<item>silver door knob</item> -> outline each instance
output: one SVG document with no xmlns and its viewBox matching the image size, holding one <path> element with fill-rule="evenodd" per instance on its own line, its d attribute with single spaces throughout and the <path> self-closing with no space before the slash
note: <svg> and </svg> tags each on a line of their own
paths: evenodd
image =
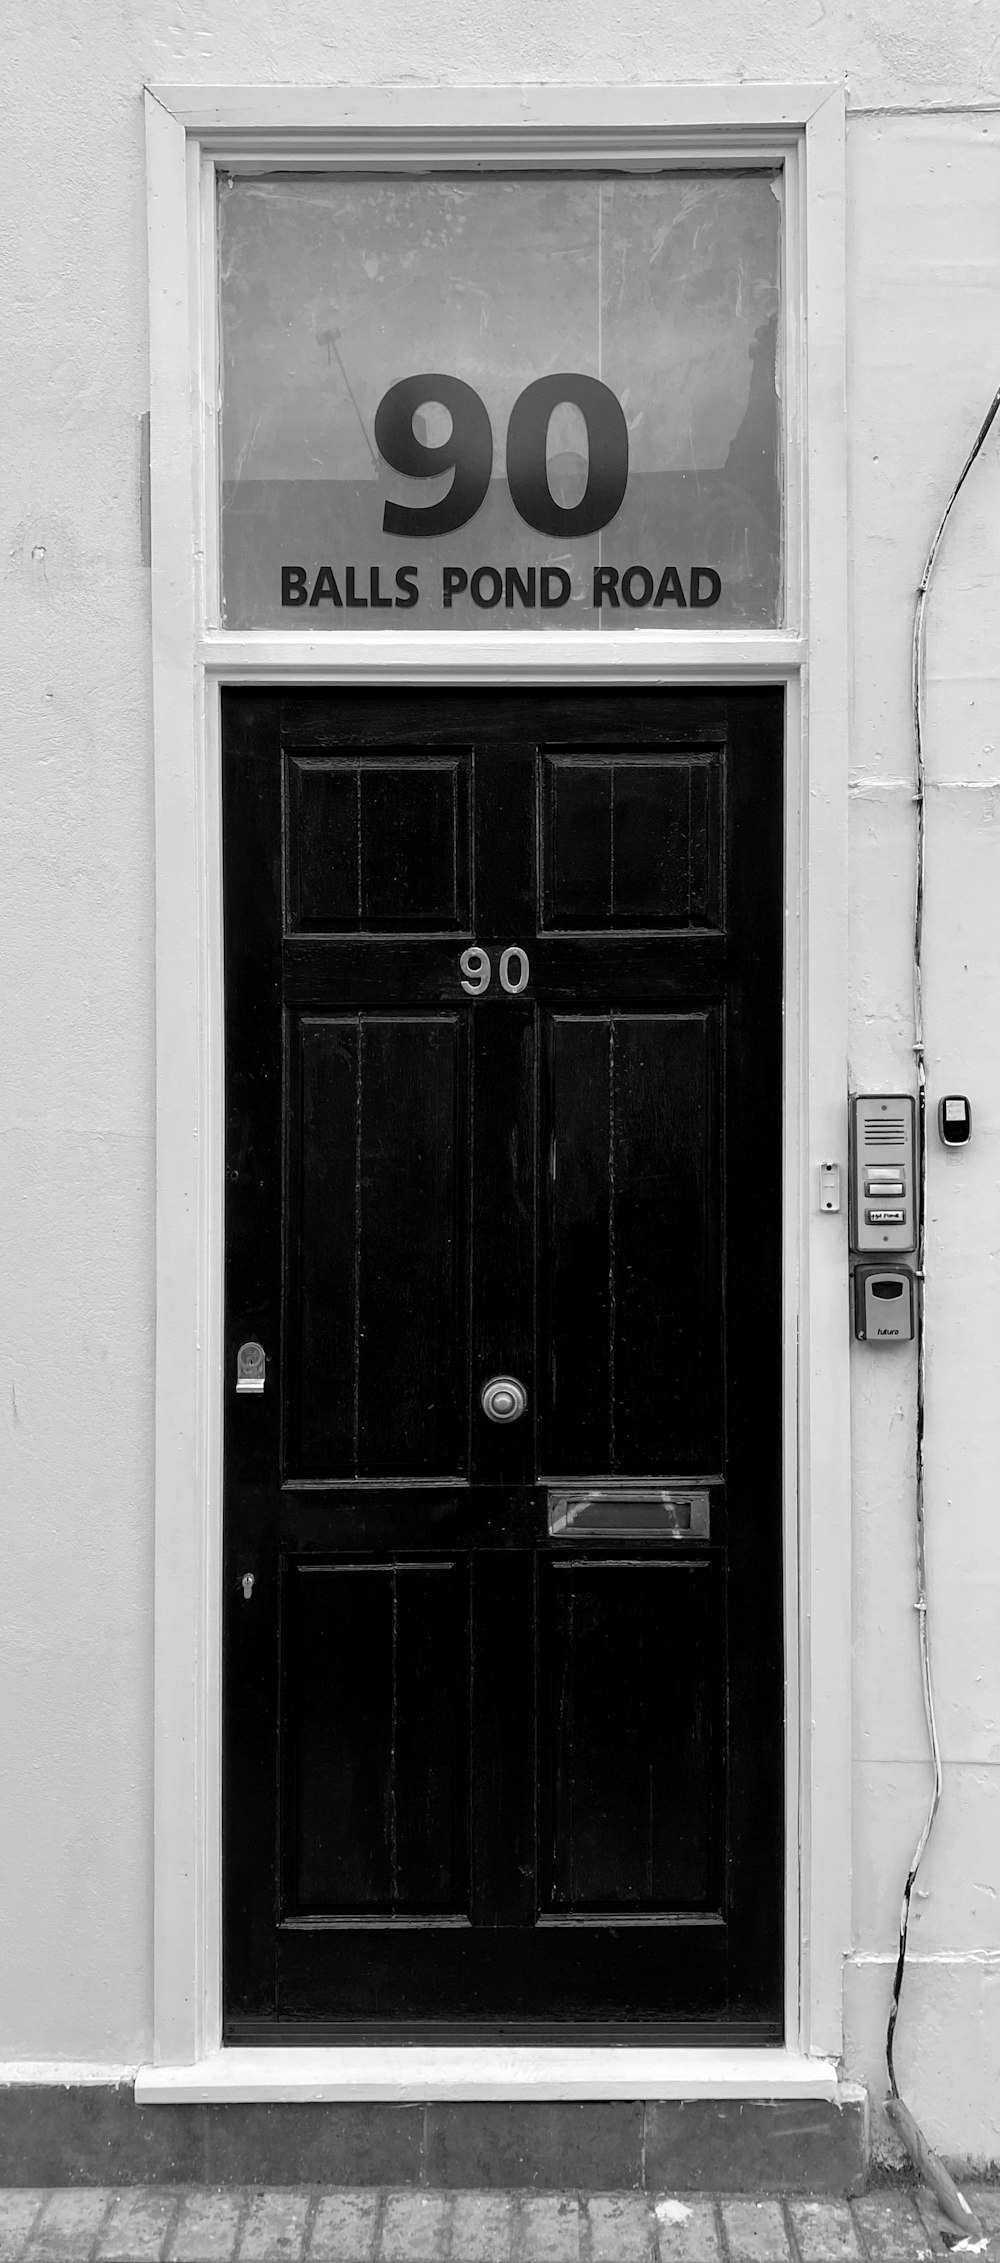
<svg viewBox="0 0 1000 2263">
<path fill-rule="evenodd" d="M 481 1402 L 484 1412 L 491 1421 L 498 1423 L 510 1423 L 522 1416 L 527 1406 L 527 1394 L 523 1385 L 513 1377 L 499 1375 L 485 1383 L 481 1391 Z"/>
</svg>

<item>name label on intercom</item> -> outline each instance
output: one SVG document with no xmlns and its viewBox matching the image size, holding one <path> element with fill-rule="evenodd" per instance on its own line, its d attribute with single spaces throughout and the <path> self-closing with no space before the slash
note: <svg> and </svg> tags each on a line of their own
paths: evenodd
<svg viewBox="0 0 1000 2263">
<path fill-rule="evenodd" d="M 913 1097 L 906 1095 L 865 1094 L 851 1096 L 851 1246 L 856 1253 L 889 1256 L 915 1251 L 917 1244 L 917 1204 L 916 1112 Z"/>
</svg>

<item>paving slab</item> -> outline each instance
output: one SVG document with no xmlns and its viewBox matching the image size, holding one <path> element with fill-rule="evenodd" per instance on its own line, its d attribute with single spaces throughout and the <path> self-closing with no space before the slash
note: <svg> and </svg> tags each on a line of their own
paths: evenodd
<svg viewBox="0 0 1000 2263">
<path fill-rule="evenodd" d="M 326 2193 L 318 2202 L 307 2247 L 309 2263 L 369 2263 L 374 2253 L 377 2227 L 381 2208 L 381 2196 L 377 2190 Z"/>
<path fill-rule="evenodd" d="M 653 2211 L 656 2222 L 661 2263 L 717 2263 L 721 2253 L 719 2226 L 714 2200 L 704 2195 L 692 2194 L 655 2194 L 653 2198 Z"/>
<path fill-rule="evenodd" d="M 0 2189 L 0 2263 L 14 2263 L 14 2259 L 19 2256 L 47 2197 L 45 2190 L 27 2188 L 23 2189 Z"/>
<path fill-rule="evenodd" d="M 450 2263 L 511 2263 L 514 2224 L 514 2214 L 511 2196 L 500 2192 L 455 2192 L 452 2211 Z"/>
<path fill-rule="evenodd" d="M 386 2199 L 379 2250 L 380 2263 L 434 2263 L 448 2252 L 446 2241 L 450 2230 L 451 2194 L 405 2191 L 389 2193 Z"/>
<path fill-rule="evenodd" d="M 521 2263 L 580 2263 L 580 2211 L 577 2199 L 563 2194 L 532 2194 L 523 2196 L 520 2201 L 519 2245 L 515 2249 Z"/>
<path fill-rule="evenodd" d="M 655 2221 L 647 2196 L 641 2193 L 593 2195 L 586 2202 L 586 2215 L 589 2226 L 591 2263 L 647 2263 L 655 2254 Z"/>
<path fill-rule="evenodd" d="M 312 2205 L 312 2196 L 307 2189 L 281 2188 L 255 2193 L 251 2199 L 240 2235 L 238 2249 L 239 2263 L 297 2263 L 302 2254 L 308 2220 Z"/>
<path fill-rule="evenodd" d="M 87 2263 L 111 2206 L 112 2194 L 104 2188 L 58 2188 L 50 2192 L 25 2248 L 25 2255 L 34 2263 L 43 2259 L 62 2259 L 62 2263 Z"/>
<path fill-rule="evenodd" d="M 168 2263 L 229 2263 L 234 2254 L 245 2195 L 239 2190 L 190 2189 L 183 2195 L 179 2216 L 169 2237 L 166 2252 Z"/>
<path fill-rule="evenodd" d="M 164 2188 L 138 2187 L 115 2193 L 107 2220 L 100 2233 L 96 2251 L 98 2263 L 159 2263 L 164 2254 L 167 2238 L 180 2205 L 178 2195 Z"/>
<path fill-rule="evenodd" d="M 991 2233 L 1000 2233 L 1000 2185 L 987 2185 L 959 2180 L 966 2198 L 986 2230 Z"/>
<path fill-rule="evenodd" d="M 922 2221 L 913 2196 L 909 2190 L 899 2188 L 869 2193 L 852 2202 L 853 2219 L 861 2234 L 865 2250 L 872 2263 L 916 2263 L 940 2252 Z"/>
<path fill-rule="evenodd" d="M 913 2194 L 914 2201 L 928 2238 L 932 2253 L 936 2255 L 951 2247 L 958 2236 L 950 2220 L 946 2217 L 928 2187 L 919 2187 Z M 960 2189 L 969 2197 L 965 2183 L 960 2181 Z"/>
<path fill-rule="evenodd" d="M 824 2198 L 810 2199 L 794 2198 L 787 2203 L 795 2241 L 802 2263 L 859 2263 L 862 2251 L 848 2203 Z"/>
<path fill-rule="evenodd" d="M 722 2198 L 719 2204 L 727 2250 L 732 2263 L 790 2263 L 790 2253 L 782 2206 L 778 2199 Z"/>
</svg>

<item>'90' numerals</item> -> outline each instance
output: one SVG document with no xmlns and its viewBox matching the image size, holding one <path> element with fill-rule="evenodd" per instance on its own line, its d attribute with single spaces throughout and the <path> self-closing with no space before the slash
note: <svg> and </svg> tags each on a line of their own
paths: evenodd
<svg viewBox="0 0 1000 2263">
<path fill-rule="evenodd" d="M 551 373 L 529 384 L 516 399 L 510 415 L 506 441 L 506 478 L 513 506 L 526 524 L 547 535 L 571 538 L 593 534 L 608 525 L 624 502 L 629 470 L 629 437 L 625 416 L 617 396 L 601 381 L 578 372 Z M 463 527 L 477 512 L 488 493 L 493 467 L 493 432 L 487 407 L 471 385 L 455 376 L 438 372 L 411 376 L 393 385 L 380 400 L 374 422 L 375 443 L 386 464 L 410 478 L 428 478 L 453 471 L 452 485 L 444 497 L 421 508 L 385 501 L 382 531 L 399 536 L 437 536 Z M 586 489 L 577 503 L 563 507 L 550 492 L 547 467 L 547 437 L 551 416 L 564 403 L 579 409 L 587 428 L 588 470 Z M 448 440 L 433 446 L 417 438 L 412 421 L 417 411 L 432 402 L 442 405 L 452 419 Z"/>
<path fill-rule="evenodd" d="M 490 954 L 480 947 L 472 945 L 461 954 L 460 964 L 463 990 L 470 996 L 480 996 L 491 986 L 493 970 Z M 523 992 L 530 978 L 530 968 L 527 954 L 520 946 L 511 946 L 502 952 L 499 962 L 499 979 L 502 990 L 509 995 L 516 996 Z"/>
</svg>

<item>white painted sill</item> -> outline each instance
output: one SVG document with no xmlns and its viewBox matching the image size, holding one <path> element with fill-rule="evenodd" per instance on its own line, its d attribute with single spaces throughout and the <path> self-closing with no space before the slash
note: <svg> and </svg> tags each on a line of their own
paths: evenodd
<svg viewBox="0 0 1000 2263">
<path fill-rule="evenodd" d="M 189 2065 L 142 2066 L 135 2079 L 136 2103 L 279 2102 L 554 2100 L 837 2099 L 839 2092 L 835 2063 L 785 2049 L 596 2047 L 578 2048 L 400 2046 L 352 2048 L 227 2048 Z"/>
</svg>

